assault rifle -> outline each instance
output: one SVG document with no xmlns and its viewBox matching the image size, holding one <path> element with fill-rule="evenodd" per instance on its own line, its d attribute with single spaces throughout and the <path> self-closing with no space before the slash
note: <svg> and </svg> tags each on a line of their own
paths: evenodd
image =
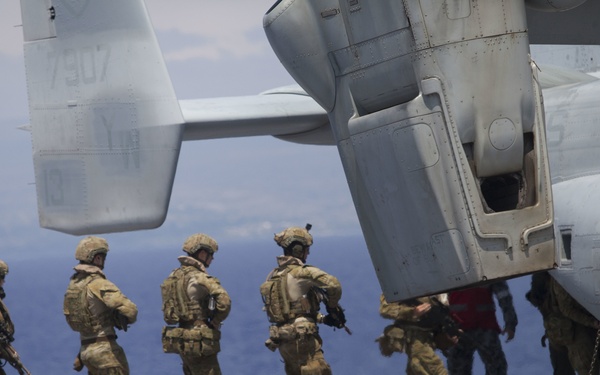
<svg viewBox="0 0 600 375">
<path fill-rule="evenodd" d="M 11 342 L 14 341 L 14 337 L 9 333 L 6 321 L 2 321 L 0 324 L 0 358 L 4 359 L 13 367 L 17 370 L 20 375 L 31 375 L 30 371 L 23 365 L 18 354 L 16 350 L 12 347 Z"/>
<path fill-rule="evenodd" d="M 325 318 L 324 321 L 325 324 L 341 329 L 342 328 L 350 335 L 352 335 L 352 331 L 346 326 L 346 320 L 343 308 L 338 304 L 337 308 L 332 308 L 328 307 L 329 298 L 326 290 L 321 288 L 313 287 L 313 289 L 317 296 L 318 300 L 324 302 L 326 306 L 328 314 Z"/>
<path fill-rule="evenodd" d="M 453 314 L 447 305 L 443 304 L 438 298 L 432 297 L 431 299 L 433 303 L 430 311 L 428 315 L 433 319 L 441 323 L 441 330 L 449 336 L 452 337 L 459 337 L 462 333 L 458 324 L 454 318 L 453 319 Z"/>
</svg>

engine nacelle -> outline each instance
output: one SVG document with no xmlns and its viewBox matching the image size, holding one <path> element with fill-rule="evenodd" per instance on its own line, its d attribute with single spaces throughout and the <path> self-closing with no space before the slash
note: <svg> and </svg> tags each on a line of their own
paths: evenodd
<svg viewBox="0 0 600 375">
<path fill-rule="evenodd" d="M 301 86 L 327 110 L 365 238 L 383 290 L 390 301 L 439 292 L 493 279 L 509 277 L 552 267 L 554 263 L 553 217 L 541 95 L 530 60 L 523 0 L 469 1 L 409 0 L 405 1 L 327 0 L 283 0 L 274 6 L 264 18 L 265 29 L 272 46 L 282 63 Z"/>
</svg>

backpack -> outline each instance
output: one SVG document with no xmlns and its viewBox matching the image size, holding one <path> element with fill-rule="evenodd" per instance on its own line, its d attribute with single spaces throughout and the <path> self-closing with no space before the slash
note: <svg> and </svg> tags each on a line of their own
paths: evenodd
<svg viewBox="0 0 600 375">
<path fill-rule="evenodd" d="M 183 267 L 175 269 L 161 284 L 161 290 L 163 317 L 165 322 L 170 325 L 176 324 L 180 322 L 192 321 L 198 318 L 201 310 L 199 303 L 191 301 L 186 292 L 186 286 L 188 278 L 187 274 L 194 269 L 190 267 Z"/>
<path fill-rule="evenodd" d="M 88 285 L 93 281 L 102 277 L 94 274 L 83 277 L 80 275 L 74 275 L 64 296 L 63 307 L 63 312 L 68 324 L 72 330 L 82 333 L 96 332 L 106 325 L 113 325 L 111 312 L 107 311 L 97 317 L 93 316 L 89 310 L 87 299 L 87 293 Z"/>
<path fill-rule="evenodd" d="M 290 308 L 290 299 L 287 287 L 287 274 L 291 271 L 292 267 L 287 267 L 280 273 L 278 268 L 270 273 L 266 280 L 260 287 L 260 291 L 264 304 L 264 308 L 271 323 L 284 323 L 295 317 Z"/>
</svg>

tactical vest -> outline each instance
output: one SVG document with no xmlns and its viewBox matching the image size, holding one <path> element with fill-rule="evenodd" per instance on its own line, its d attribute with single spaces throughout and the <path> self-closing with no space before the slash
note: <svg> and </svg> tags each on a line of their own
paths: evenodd
<svg viewBox="0 0 600 375">
<path fill-rule="evenodd" d="M 166 323 L 170 325 L 197 321 L 207 319 L 199 302 L 192 301 L 187 294 L 187 287 L 191 273 L 200 272 L 192 266 L 183 266 L 173 271 L 161 285 L 162 304 L 163 316 Z"/>
<path fill-rule="evenodd" d="M 461 328 L 465 330 L 477 329 L 477 328 L 494 330 L 500 334 L 501 330 L 496 318 L 495 309 L 495 304 L 493 298 L 491 289 L 486 286 L 482 287 L 475 287 L 463 290 L 451 292 L 449 295 L 450 310 L 461 320 Z"/>
<path fill-rule="evenodd" d="M 299 266 L 286 266 L 283 270 L 278 268 L 272 271 L 265 282 L 260 287 L 260 291 L 268 318 L 270 322 L 278 324 L 285 323 L 300 316 L 305 316 L 316 317 L 319 307 L 319 303 L 314 292 L 310 291 L 308 295 L 304 296 L 298 301 L 292 301 L 288 289 L 287 280 L 287 276 L 292 270 Z"/>
<path fill-rule="evenodd" d="M 89 310 L 87 297 L 88 285 L 93 281 L 103 276 L 95 274 L 91 274 L 82 279 L 79 275 L 76 275 L 70 283 L 64 297 L 63 310 L 64 314 L 69 325 L 73 330 L 84 334 L 93 334 L 101 331 L 103 327 L 110 327 L 115 326 L 110 309 L 95 317 Z"/>
</svg>

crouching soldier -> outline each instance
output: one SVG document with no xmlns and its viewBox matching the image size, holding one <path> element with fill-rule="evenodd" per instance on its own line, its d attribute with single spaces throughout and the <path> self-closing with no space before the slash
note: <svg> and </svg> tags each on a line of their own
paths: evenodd
<svg viewBox="0 0 600 375">
<path fill-rule="evenodd" d="M 206 270 L 210 265 L 218 248 L 217 242 L 206 234 L 194 234 L 186 239 L 183 245 L 183 251 L 189 255 L 177 258 L 182 265 L 173 271 L 161 285 L 162 307 L 165 322 L 170 325 L 178 325 L 164 327 L 162 334 L 163 350 L 167 353 L 178 353 L 183 361 L 183 373 L 187 375 L 221 375 L 217 354 L 220 350 L 221 323 L 226 319 L 230 311 L 231 303 L 229 295 L 221 285 L 218 279 L 207 274 Z"/>
<path fill-rule="evenodd" d="M 115 327 L 126 331 L 128 326 L 136 321 L 138 309 L 119 289 L 115 284 L 107 280 L 102 270 L 109 250 L 107 241 L 98 237 L 86 237 L 80 241 L 76 249 L 75 258 L 81 262 L 74 268 L 75 273 L 71 278 L 64 299 L 63 309 L 67 322 L 72 329 L 80 333 L 81 346 L 80 351 L 75 361 L 74 369 L 79 371 L 86 366 L 90 375 L 129 375 L 129 367 L 123 348 L 116 343 Z"/>
<path fill-rule="evenodd" d="M 406 374 L 411 375 L 447 375 L 448 373 L 440 357 L 435 353 L 435 349 L 445 350 L 458 342 L 458 336 L 460 332 L 452 319 L 447 307 L 435 297 L 423 297 L 400 302 L 388 303 L 382 293 L 380 300 L 380 315 L 385 318 L 394 320 L 394 324 L 387 326 L 384 330 L 383 335 L 376 340 L 379 344 L 382 355 L 390 356 L 395 352 L 403 352 L 407 354 L 408 358 Z"/>
<path fill-rule="evenodd" d="M 313 238 L 309 233 L 310 225 L 306 228 L 290 227 L 275 235 L 274 241 L 283 248 L 284 255 L 277 257 L 278 266 L 268 276 L 266 282 L 261 285 L 260 290 L 268 318 L 271 323 L 270 330 L 270 337 L 265 344 L 272 351 L 278 349 L 285 364 L 286 375 L 324 375 L 331 374 L 331 368 L 324 358 L 322 348 L 322 342 L 317 323 L 321 323 L 338 328 L 345 328 L 345 318 L 342 308 L 337 304 L 343 293 L 338 279 L 315 267 L 305 264 Z M 319 311 L 321 301 L 325 304 L 328 315 L 321 315 Z"/>
</svg>

